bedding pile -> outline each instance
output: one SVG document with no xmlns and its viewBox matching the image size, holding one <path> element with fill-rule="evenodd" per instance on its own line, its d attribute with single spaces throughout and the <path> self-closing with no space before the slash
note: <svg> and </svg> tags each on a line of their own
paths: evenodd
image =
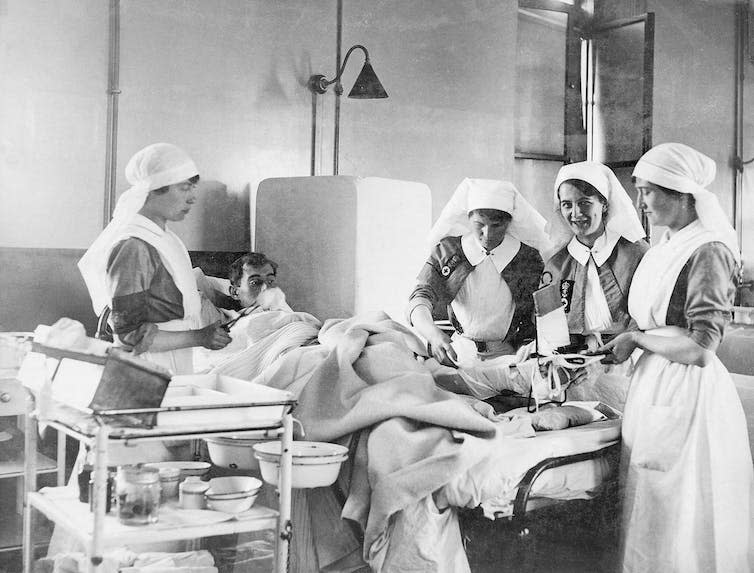
<svg viewBox="0 0 754 573">
<path fill-rule="evenodd" d="M 345 439 L 355 432 L 365 429 L 367 438 L 359 440 L 350 487 L 342 516 L 359 524 L 364 533 L 363 558 L 375 572 L 391 570 L 468 571 L 468 564 L 461 548 L 457 521 L 444 520 L 443 539 L 421 533 L 437 525 L 437 519 L 427 520 L 439 514 L 431 495 L 491 454 L 496 427 L 457 396 L 438 388 L 430 372 L 414 359 L 414 352 L 422 351 L 422 344 L 411 332 L 381 312 L 345 320 L 328 320 L 319 333 L 319 345 L 291 350 L 253 381 L 292 392 L 300 400 L 295 415 L 303 423 L 308 439 L 334 442 Z M 455 542 L 456 562 L 448 563 L 447 544 Z M 445 514 L 456 517 L 450 508 Z"/>
</svg>

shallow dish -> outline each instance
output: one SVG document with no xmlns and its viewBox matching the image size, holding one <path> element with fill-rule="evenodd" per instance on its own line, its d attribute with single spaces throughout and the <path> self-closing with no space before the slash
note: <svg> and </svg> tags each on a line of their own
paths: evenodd
<svg viewBox="0 0 754 573">
<path fill-rule="evenodd" d="M 242 495 L 236 497 L 230 498 L 217 497 L 210 494 L 205 494 L 206 502 L 210 509 L 221 512 L 235 514 L 242 513 L 252 507 L 258 495 L 259 489 L 252 492 L 247 492 Z"/>
<path fill-rule="evenodd" d="M 181 474 L 181 480 L 189 476 L 203 476 L 210 470 L 211 464 L 207 462 L 193 461 L 179 461 L 174 461 L 152 462 L 144 464 L 145 466 L 152 467 L 159 469 L 168 468 L 175 468 L 180 470 Z"/>
<path fill-rule="evenodd" d="M 210 487 L 205 494 L 208 499 L 212 498 L 217 499 L 235 499 L 246 494 L 256 494 L 262 486 L 262 482 L 258 479 L 250 476 L 227 476 L 225 477 L 220 477 L 209 480 Z"/>
<path fill-rule="evenodd" d="M 344 456 L 348 454 L 348 449 L 342 445 L 325 442 L 303 441 L 293 441 L 291 450 L 293 458 L 303 458 L 312 457 L 319 458 Z M 267 441 L 253 446 L 254 451 L 258 453 L 279 456 L 281 451 L 281 441 Z"/>
<path fill-rule="evenodd" d="M 214 437 L 205 439 L 210 457 L 214 465 L 232 469 L 258 471 L 259 465 L 253 454 L 252 446 L 261 442 L 264 440 L 244 437 L 240 435 L 229 437 Z"/>
</svg>

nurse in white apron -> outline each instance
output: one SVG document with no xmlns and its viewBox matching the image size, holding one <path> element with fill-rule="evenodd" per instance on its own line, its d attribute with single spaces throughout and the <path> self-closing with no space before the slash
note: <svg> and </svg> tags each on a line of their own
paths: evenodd
<svg viewBox="0 0 754 573">
<path fill-rule="evenodd" d="M 613 172 L 606 166 L 598 162 L 584 161 L 563 166 L 558 172 L 554 185 L 553 203 L 556 214 L 547 230 L 558 251 L 545 264 L 542 280 L 543 284 L 557 284 L 563 302 L 574 350 L 595 349 L 619 333 L 635 327 L 627 308 L 628 294 L 634 272 L 649 246 L 644 239 L 646 235 L 631 199 Z M 600 400 L 619 410 L 623 409 L 626 395 L 629 364 L 591 367 L 580 383 L 571 385 L 566 397 L 577 400 Z"/>
<path fill-rule="evenodd" d="M 120 197 L 112 220 L 79 262 L 96 313 L 100 315 L 106 307 L 111 309 L 110 320 L 117 342 L 148 360 L 167 368 L 175 374 L 192 373 L 192 347 L 201 346 L 212 349 L 222 348 L 230 342 L 230 336 L 217 324 L 206 326 L 201 323 L 202 303 L 188 253 L 182 241 L 167 227 L 167 223 L 184 220 L 196 199 L 196 187 L 199 177 L 197 167 L 184 151 L 171 144 L 159 143 L 149 146 L 136 153 L 126 165 L 126 176 L 132 187 Z"/>
<path fill-rule="evenodd" d="M 471 360 L 487 360 L 504 355 L 514 354 L 517 348 L 534 337 L 532 292 L 537 288 L 543 264 L 540 253 L 550 250 L 550 244 L 544 232 L 545 220 L 521 195 L 511 182 L 482 179 L 465 179 L 459 186 L 431 230 L 429 242 L 433 249 L 418 277 L 416 287 L 410 296 L 408 314 L 410 322 L 428 342 L 435 358 L 442 364 L 465 363 L 458 352 L 468 348 Z M 433 322 L 437 319 L 450 320 L 455 330 L 454 341 Z"/>
<path fill-rule="evenodd" d="M 750 571 L 752 563 L 752 464 L 745 417 L 733 381 L 715 353 L 731 315 L 739 253 L 736 236 L 715 195 L 705 188 L 714 179 L 715 163 L 710 158 L 683 144 L 671 143 L 655 146 L 640 159 L 633 172 L 641 206 L 652 224 L 668 228 L 658 243 L 645 254 L 634 276 L 629 296 L 629 311 L 641 330 L 622 334 L 604 346 L 623 361 L 637 348 L 644 350 L 631 379 L 623 423 L 623 572 L 733 573 Z"/>
</svg>

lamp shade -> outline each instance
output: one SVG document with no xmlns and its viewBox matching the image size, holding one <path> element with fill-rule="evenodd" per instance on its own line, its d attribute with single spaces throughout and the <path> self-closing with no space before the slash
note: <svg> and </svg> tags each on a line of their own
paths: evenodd
<svg viewBox="0 0 754 573">
<path fill-rule="evenodd" d="M 348 95 L 349 98 L 360 99 L 372 99 L 387 98 L 388 95 L 376 75 L 370 62 L 367 60 L 364 65 L 351 90 Z"/>
</svg>

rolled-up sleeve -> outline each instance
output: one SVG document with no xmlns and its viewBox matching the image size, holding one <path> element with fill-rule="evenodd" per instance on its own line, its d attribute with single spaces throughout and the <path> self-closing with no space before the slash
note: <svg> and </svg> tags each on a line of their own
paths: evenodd
<svg viewBox="0 0 754 573">
<path fill-rule="evenodd" d="M 731 321 L 733 300 L 735 295 L 735 285 L 736 267 L 735 260 L 730 250 L 721 243 L 708 243 L 697 250 L 689 260 L 685 315 L 691 339 L 704 348 L 714 352 L 720 343 L 726 325 Z"/>
<path fill-rule="evenodd" d="M 148 290 L 157 269 L 156 264 L 145 242 L 135 239 L 126 239 L 115 246 L 111 254 L 108 265 L 108 282 L 112 298 L 111 320 L 114 332 L 121 343 L 138 353 L 147 350 L 157 331 L 157 325 L 148 323 Z"/>
<path fill-rule="evenodd" d="M 447 280 L 442 275 L 439 269 L 440 266 L 437 251 L 430 256 L 423 266 L 417 278 L 417 283 L 409 298 L 409 304 L 407 310 L 407 317 L 410 323 L 413 311 L 419 306 L 427 306 L 434 317 L 438 306 L 445 308 L 452 298 L 448 293 Z"/>
</svg>

